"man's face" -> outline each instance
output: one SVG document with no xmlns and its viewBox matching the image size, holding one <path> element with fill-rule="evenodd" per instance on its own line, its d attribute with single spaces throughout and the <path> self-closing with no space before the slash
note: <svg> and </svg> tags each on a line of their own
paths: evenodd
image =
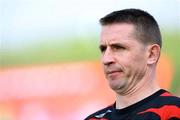
<svg viewBox="0 0 180 120">
<path fill-rule="evenodd" d="M 146 46 L 139 42 L 135 36 L 134 27 L 132 24 L 123 23 L 121 24 L 114 24 L 102 26 L 102 29 L 100 39 L 100 49 L 102 53 L 102 61 L 104 69 L 105 74 L 111 88 L 117 92 L 122 93 L 129 90 L 134 89 L 135 85 L 144 77 L 147 67 L 147 51 Z"/>
</svg>

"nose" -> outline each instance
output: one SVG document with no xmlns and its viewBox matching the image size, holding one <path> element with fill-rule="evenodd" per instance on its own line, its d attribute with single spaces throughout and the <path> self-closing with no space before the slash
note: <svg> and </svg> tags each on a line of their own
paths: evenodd
<svg viewBox="0 0 180 120">
<path fill-rule="evenodd" d="M 107 48 L 103 55 L 102 56 L 102 61 L 104 65 L 109 65 L 115 62 L 114 56 L 111 50 L 109 49 L 111 48 Z"/>
</svg>

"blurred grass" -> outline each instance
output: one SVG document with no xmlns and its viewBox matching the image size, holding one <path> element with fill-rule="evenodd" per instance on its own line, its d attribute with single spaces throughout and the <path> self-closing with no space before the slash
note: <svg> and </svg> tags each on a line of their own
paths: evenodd
<svg viewBox="0 0 180 120">
<path fill-rule="evenodd" d="M 10 51 L 1 53 L 2 59 L 1 57 L 0 63 L 2 68 L 8 67 L 12 67 L 21 65 L 44 64 L 58 63 L 76 61 L 95 60 L 97 60 L 99 55 L 98 48 L 98 42 L 97 38 L 93 37 L 87 37 L 89 38 L 81 37 L 79 38 L 69 38 L 66 40 L 58 40 L 60 39 L 52 40 L 48 40 L 34 45 L 30 45 L 28 48 L 19 49 L 18 51 Z"/>
<path fill-rule="evenodd" d="M 100 54 L 98 53 L 100 53 L 98 49 L 98 37 L 86 36 L 88 37 L 81 37 L 69 38 L 62 40 L 58 39 L 54 40 L 48 40 L 34 45 L 14 51 L 6 51 L 0 52 L 1 59 L 0 60 L 0 64 L 1 68 L 13 67 L 18 66 L 30 65 L 35 64 L 33 65 L 46 64 L 50 64 L 77 61 L 86 61 L 99 60 Z M 179 81 L 180 75 L 180 49 L 179 44 L 180 46 L 180 30 L 173 31 L 169 30 L 168 32 L 167 30 L 162 32 L 163 40 L 163 47 L 162 52 L 169 56 L 174 64 L 175 71 L 172 85 L 170 91 L 173 93 L 180 95 L 180 79 Z"/>
</svg>

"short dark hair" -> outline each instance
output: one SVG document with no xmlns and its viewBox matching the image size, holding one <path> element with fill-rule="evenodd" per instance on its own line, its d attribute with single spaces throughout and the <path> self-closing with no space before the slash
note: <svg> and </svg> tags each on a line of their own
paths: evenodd
<svg viewBox="0 0 180 120">
<path fill-rule="evenodd" d="M 162 45 L 162 40 L 160 30 L 158 24 L 154 18 L 153 16 L 146 12 L 142 10 L 138 9 L 122 9 L 124 10 L 115 11 L 111 13 L 100 19 L 100 23 L 102 26 L 107 25 L 109 25 L 119 23 L 129 23 L 134 25 L 135 27 L 135 34 L 138 39 L 139 40 L 143 43 L 145 44 L 154 43 L 159 45 L 161 49 Z"/>
</svg>

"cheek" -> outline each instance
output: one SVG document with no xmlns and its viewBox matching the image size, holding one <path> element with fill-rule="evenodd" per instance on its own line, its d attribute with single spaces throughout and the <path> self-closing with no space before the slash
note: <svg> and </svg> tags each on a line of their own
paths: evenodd
<svg viewBox="0 0 180 120">
<path fill-rule="evenodd" d="M 141 55 L 137 55 L 136 57 L 132 58 L 133 62 L 132 62 L 134 66 L 137 66 L 135 67 L 140 68 L 145 65 L 146 61 L 144 57 L 142 56 L 144 55 L 139 56 Z"/>
<path fill-rule="evenodd" d="M 121 60 L 122 66 L 126 68 L 124 69 L 132 69 L 130 70 L 141 69 L 144 65 L 145 67 L 146 61 L 146 60 L 144 56 L 139 54 L 137 54 L 131 55 L 133 54 L 129 55 L 125 57 L 123 57 L 125 58 Z"/>
<path fill-rule="evenodd" d="M 138 51 L 133 54 L 128 57 L 130 58 L 131 56 L 131 59 L 135 62 L 139 63 L 144 62 L 146 61 L 145 57 L 145 55 L 146 57 L 145 52 L 141 51 Z"/>
<path fill-rule="evenodd" d="M 146 67 L 146 60 L 143 54 L 141 55 L 136 55 L 136 57 L 134 57 L 130 60 L 132 60 L 131 68 L 135 73 L 133 74 L 144 74 L 144 71 Z"/>
<path fill-rule="evenodd" d="M 147 61 L 145 57 L 145 53 L 142 51 L 132 51 L 134 52 L 130 51 L 132 52 L 122 52 L 115 55 L 116 61 L 118 63 L 124 67 L 128 67 L 137 66 L 135 67 L 142 66 L 144 64 L 146 64 L 146 60 Z"/>
</svg>

